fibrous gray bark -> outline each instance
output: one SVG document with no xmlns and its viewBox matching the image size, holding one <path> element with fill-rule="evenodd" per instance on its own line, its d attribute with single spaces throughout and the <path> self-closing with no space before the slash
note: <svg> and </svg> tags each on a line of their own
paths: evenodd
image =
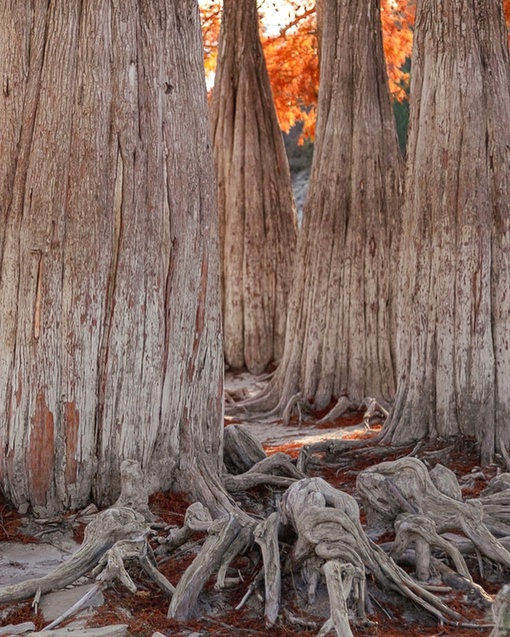
<svg viewBox="0 0 510 637">
<path fill-rule="evenodd" d="M 383 52 L 378 1 L 323 0 L 321 72 L 316 140 L 308 196 L 304 209 L 303 228 L 299 235 L 284 354 L 281 364 L 265 392 L 244 404 L 248 407 L 283 411 L 291 397 L 300 392 L 304 403 L 320 409 L 344 395 L 357 405 L 368 395 L 386 403 L 394 397 L 395 387 L 394 357 L 395 317 L 393 277 L 395 270 L 399 229 L 401 186 L 401 160 L 389 98 Z"/>
<path fill-rule="evenodd" d="M 510 348 L 508 344 L 510 249 L 510 182 L 507 175 L 510 162 L 510 66 L 507 35 L 501 0 L 422 0 L 417 3 L 411 81 L 411 107 L 400 269 L 398 364 L 399 372 L 397 399 L 382 439 L 401 443 L 430 436 L 445 438 L 460 434 L 477 436 L 484 464 L 490 462 L 497 447 L 503 452 L 510 438 L 509 419 Z"/>
<path fill-rule="evenodd" d="M 148 489 L 173 487 L 193 490 L 192 498 L 207 498 L 212 509 L 225 511 L 230 505 L 221 488 L 222 374 L 219 249 L 215 182 L 210 141 L 197 0 L 100 0 L 88 3 L 7 0 L 0 4 L 0 75 L 5 89 L 0 93 L 0 348 L 3 353 L 0 362 L 0 488 L 18 507 L 46 514 L 86 505 L 92 491 L 97 503 L 112 503 L 120 491 L 119 470 L 123 458 L 139 460 Z"/>
<path fill-rule="evenodd" d="M 246 367 L 253 373 L 261 373 L 270 362 L 280 360 L 283 352 L 287 308 L 297 229 L 288 163 L 273 101 L 270 84 L 259 36 L 259 25 L 256 0 L 224 0 L 217 66 L 211 106 L 211 121 L 218 183 L 222 266 L 224 349 L 226 362 L 233 367 Z"/>
</svg>

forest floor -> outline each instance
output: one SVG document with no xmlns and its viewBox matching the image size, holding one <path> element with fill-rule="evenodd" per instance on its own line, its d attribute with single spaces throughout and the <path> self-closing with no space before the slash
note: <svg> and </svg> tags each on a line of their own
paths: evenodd
<svg viewBox="0 0 510 637">
<path fill-rule="evenodd" d="M 109 586 L 104 592 L 104 604 L 98 608 L 89 609 L 80 621 L 88 627 L 127 623 L 132 637 L 151 637 L 157 630 L 164 635 L 180 637 L 241 637 L 245 635 L 267 635 L 273 637 L 310 637 L 316 634 L 329 615 L 327 594 L 322 590 L 314 608 L 308 608 L 303 590 L 290 577 L 283 585 L 281 618 L 270 628 L 265 628 L 262 589 L 257 590 L 241 608 L 237 610 L 261 566 L 249 557 L 239 557 L 233 565 L 243 581 L 234 588 L 217 593 L 211 580 L 201 597 L 199 618 L 183 623 L 167 619 L 169 600 L 145 577 L 140 569 L 130 572 L 139 589 L 133 595 L 117 584 Z M 369 447 L 344 457 L 341 468 L 321 463 L 312 464 L 311 475 L 323 477 L 335 487 L 357 497 L 355 486 L 357 473 L 369 466 L 409 454 L 413 448 L 379 448 L 376 455 L 370 451 L 370 442 L 382 426 L 375 424 L 369 432 L 363 425 L 363 411 L 354 411 L 337 419 L 327 428 L 315 426 L 324 413 L 309 414 L 301 421 L 294 417 L 287 427 L 279 420 L 248 425 L 264 445 L 267 455 L 282 451 L 295 458 L 304 444 L 334 437 L 365 439 Z M 16 551 L 22 545 L 31 545 L 32 565 L 40 570 L 49 567 L 37 555 L 46 555 L 42 547 L 59 545 L 63 556 L 74 541 L 82 542 L 84 526 L 72 515 L 38 524 L 21 516 L 6 502 L 0 500 L 0 586 L 10 583 L 7 578 L 18 566 L 23 579 L 39 574 L 26 570 L 27 564 L 21 563 L 23 551 Z M 365 637 L 488 637 L 491 628 L 463 628 L 438 624 L 436 619 L 395 595 L 369 592 L 372 609 L 369 625 L 352 626 L 354 637 Z M 419 453 L 431 468 L 439 460 L 457 475 L 464 499 L 476 497 L 502 468 L 496 465 L 482 469 L 478 465 L 478 452 L 474 441 L 458 440 L 453 444 L 446 442 L 422 445 Z M 181 494 L 158 493 L 151 496 L 149 503 L 152 512 L 168 526 L 181 526 L 189 503 Z M 203 540 L 198 536 L 169 558 L 162 557 L 157 564 L 160 570 L 174 586 L 196 555 Z M 494 595 L 508 579 L 508 573 L 479 557 L 473 561 L 466 560 L 476 582 Z M 36 615 L 30 601 L 0 606 L 0 626 L 31 621 L 40 631 L 49 621 L 41 611 Z M 235 498 L 243 509 L 260 516 L 270 502 L 278 501 L 283 490 L 261 485 Z M 442 600 L 473 624 L 486 624 L 493 621 L 458 592 L 442 593 Z M 249 382 L 249 376 L 233 380 L 235 387 Z M 393 537 L 384 537 L 385 543 L 391 542 Z M 13 550 L 7 558 L 9 546 Z"/>
</svg>

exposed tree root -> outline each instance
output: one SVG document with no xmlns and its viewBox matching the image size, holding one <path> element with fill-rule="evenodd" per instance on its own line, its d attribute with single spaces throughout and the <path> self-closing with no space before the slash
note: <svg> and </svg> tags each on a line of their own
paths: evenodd
<svg viewBox="0 0 510 637">
<path fill-rule="evenodd" d="M 481 503 L 473 500 L 461 502 L 440 492 L 431 479 L 425 465 L 417 459 L 408 457 L 390 462 L 385 462 L 360 472 L 357 481 L 357 489 L 364 501 L 369 524 L 386 528 L 392 524 L 402 512 L 421 513 L 434 521 L 438 533 L 453 529 L 461 528 L 483 555 L 510 568 L 510 554 L 498 540 L 492 535 L 483 522 L 483 509 Z"/>
<path fill-rule="evenodd" d="M 319 478 L 312 478 L 297 482 L 288 489 L 281 503 L 282 521 L 291 525 L 299 535 L 290 556 L 295 570 L 308 558 L 314 554 L 325 561 L 334 560 L 351 565 L 359 577 L 366 567 L 381 587 L 395 590 L 417 603 L 443 621 L 450 620 L 456 622 L 461 621 L 461 616 L 447 606 L 438 598 L 415 582 L 399 567 L 375 544 L 366 535 L 359 520 L 359 510 L 356 501 L 350 496 L 331 487 L 327 482 Z M 339 627 L 343 620 L 338 617 Z M 335 625 L 338 634 L 340 629 Z"/>
<path fill-rule="evenodd" d="M 0 589 L 0 604 L 28 598 L 33 596 L 39 591 L 43 594 L 55 589 L 60 589 L 73 583 L 80 577 L 92 569 L 99 561 L 105 553 L 121 540 L 130 539 L 139 539 L 147 535 L 148 527 L 142 515 L 128 508 L 110 508 L 98 514 L 85 530 L 84 542 L 71 558 L 43 577 L 11 585 Z"/>
<path fill-rule="evenodd" d="M 278 541 L 278 530 L 280 519 L 279 513 L 274 511 L 265 521 L 258 524 L 254 531 L 254 538 L 261 548 L 264 566 L 265 592 L 265 615 L 266 626 L 272 626 L 275 622 L 279 613 L 281 590 L 281 579 L 280 556 Z"/>
<path fill-rule="evenodd" d="M 208 529 L 208 537 L 201 551 L 181 578 L 177 586 L 168 610 L 168 617 L 183 621 L 192 617 L 195 611 L 199 595 L 211 575 L 220 568 L 224 555 L 241 530 L 241 524 L 235 515 L 231 515 L 225 518 L 211 522 Z M 228 559 L 232 559 L 231 554 Z"/>
<path fill-rule="evenodd" d="M 130 508 L 143 515 L 146 521 L 152 522 L 156 519 L 149 508 L 148 504 L 149 494 L 145 478 L 140 465 L 137 461 L 127 459 L 122 461 L 120 468 L 121 486 L 121 494 L 113 506 L 113 508 L 125 507 Z"/>
<path fill-rule="evenodd" d="M 506 583 L 502 588 L 496 597 L 493 608 L 493 614 L 495 622 L 495 626 L 489 637 L 507 637 L 510 633 L 510 586 Z"/>
<path fill-rule="evenodd" d="M 304 473 L 295 467 L 287 454 L 281 453 L 276 453 L 268 457 L 259 442 L 245 427 L 238 425 L 230 425 L 225 429 L 227 441 L 224 450 L 224 466 L 230 471 L 222 476 L 222 481 L 228 492 L 237 492 L 244 491 L 254 486 L 265 484 L 286 488 L 296 480 L 306 477 Z"/>
<path fill-rule="evenodd" d="M 459 574 L 472 582 L 471 576 L 464 560 L 459 550 L 452 544 L 437 534 L 434 522 L 429 518 L 425 516 L 406 513 L 399 516 L 396 521 L 396 537 L 391 555 L 396 562 L 411 543 L 415 543 L 416 563 L 416 574 L 419 581 L 425 582 L 430 579 L 431 547 L 436 546 L 441 549 L 451 557 Z"/>
<path fill-rule="evenodd" d="M 266 454 L 260 442 L 250 433 L 246 427 L 235 424 L 231 424 L 224 428 L 223 459 L 225 467 L 229 473 L 234 475 L 241 474 L 249 470 L 257 463 L 266 458 Z"/>
</svg>

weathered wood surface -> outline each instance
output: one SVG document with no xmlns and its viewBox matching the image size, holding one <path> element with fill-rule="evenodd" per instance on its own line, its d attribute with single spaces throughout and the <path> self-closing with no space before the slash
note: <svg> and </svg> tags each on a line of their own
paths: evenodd
<svg viewBox="0 0 510 637">
<path fill-rule="evenodd" d="M 395 590 L 429 611 L 442 621 L 452 620 L 456 622 L 461 621 L 461 616 L 446 605 L 437 597 L 415 582 L 365 534 L 359 519 L 359 508 L 353 497 L 335 489 L 321 478 L 309 478 L 295 483 L 287 491 L 281 501 L 282 523 L 292 525 L 298 536 L 291 553 L 291 560 L 296 569 L 308 558 L 314 554 L 325 561 L 336 560 L 352 565 L 361 574 L 368 570 L 382 588 Z"/>
<path fill-rule="evenodd" d="M 281 358 L 284 346 L 287 306 L 297 233 L 297 224 L 288 163 L 275 109 L 264 56 L 261 45 L 256 0 L 224 0 L 217 66 L 210 110 L 214 153 L 217 175 L 222 263 L 223 321 L 225 361 L 234 368 L 246 367 L 253 373 L 262 373 L 270 362 Z"/>
<path fill-rule="evenodd" d="M 281 579 L 280 554 L 278 540 L 278 529 L 280 521 L 280 517 L 278 513 L 274 511 L 265 521 L 258 524 L 255 528 L 253 532 L 255 540 L 261 549 L 264 567 L 265 589 L 265 610 L 264 614 L 266 626 L 272 626 L 276 621 L 279 613 L 281 594 Z"/>
<path fill-rule="evenodd" d="M 360 472 L 357 479 L 357 489 L 367 509 L 376 513 L 382 526 L 391 527 L 399 515 L 404 512 L 424 514 L 435 522 L 437 533 L 459 528 L 470 538 L 479 551 L 491 559 L 510 568 L 510 552 L 492 535 L 483 522 L 483 508 L 480 502 L 472 500 L 461 502 L 440 492 L 431 480 L 426 466 L 417 458 L 403 458 L 395 461 L 381 463 Z"/>
<path fill-rule="evenodd" d="M 224 555 L 239 533 L 241 528 L 239 521 L 233 514 L 228 517 L 211 522 L 207 530 L 209 535 L 199 554 L 181 577 L 177 586 L 168 610 L 168 617 L 183 621 L 192 617 L 195 612 L 199 595 L 209 578 L 221 565 Z"/>
<path fill-rule="evenodd" d="M 142 515 L 128 508 L 112 508 L 99 513 L 93 521 L 86 527 L 83 544 L 70 558 L 46 576 L 11 585 L 0 589 L 0 603 L 4 603 L 28 598 L 34 596 L 38 591 L 44 593 L 70 585 L 83 575 L 92 569 L 109 550 L 119 541 L 127 538 L 132 539 L 139 539 L 147 534 L 148 528 Z"/>
</svg>

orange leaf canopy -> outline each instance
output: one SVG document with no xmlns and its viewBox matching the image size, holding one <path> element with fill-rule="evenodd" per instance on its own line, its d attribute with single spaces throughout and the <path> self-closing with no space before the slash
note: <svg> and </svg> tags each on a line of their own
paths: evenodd
<svg viewBox="0 0 510 637">
<path fill-rule="evenodd" d="M 274 100 L 281 128 L 286 133 L 298 122 L 303 122 L 302 139 L 314 137 L 319 78 L 318 49 L 315 0 L 262 0 L 260 4 L 261 38 L 272 87 Z M 408 96 L 409 80 L 406 62 L 411 57 L 415 4 L 415 0 L 381 0 L 381 16 L 384 50 L 386 59 L 390 92 L 395 99 L 402 100 Z M 211 86 L 216 64 L 221 14 L 221 3 L 217 0 L 200 0 L 203 27 L 205 68 L 208 82 Z M 503 0 L 507 24 L 510 25 L 510 0 Z"/>
</svg>

